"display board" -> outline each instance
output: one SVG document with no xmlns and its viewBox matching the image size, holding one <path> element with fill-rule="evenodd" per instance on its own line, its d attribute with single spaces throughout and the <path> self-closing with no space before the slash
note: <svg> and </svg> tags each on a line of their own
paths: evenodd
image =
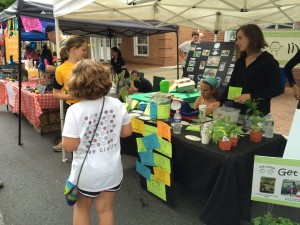
<svg viewBox="0 0 300 225">
<path fill-rule="evenodd" d="M 144 121 L 136 118 L 132 118 L 131 121 L 133 133 L 134 132 L 143 136 L 136 138 L 137 147 L 139 159 L 136 163 L 136 170 L 140 177 L 141 187 L 162 200 L 173 206 L 175 205 L 175 198 L 173 186 L 173 170 L 172 155 L 171 132 L 170 126 L 166 123 L 159 121 L 157 121 L 156 125 L 145 124 Z"/>
<path fill-rule="evenodd" d="M 254 164 L 251 200 L 264 202 L 288 206 L 300 208 L 300 160 L 277 158 L 273 157 L 255 156 L 255 160 Z"/>
<path fill-rule="evenodd" d="M 281 67 L 285 67 L 284 66 L 288 61 L 291 58 L 296 54 L 300 47 L 300 31 L 295 30 L 280 29 L 276 30 L 263 30 L 263 33 L 266 41 L 269 46 L 264 49 L 266 50 L 272 54 L 279 63 Z"/>
<path fill-rule="evenodd" d="M 231 42 L 202 42 L 200 43 L 195 43 L 191 44 L 187 59 L 186 70 L 184 73 L 184 77 L 188 77 L 195 81 L 196 85 L 204 76 L 210 76 L 215 77 L 219 80 L 220 84 L 220 88 L 222 89 L 227 85 L 230 80 L 236 59 L 235 50 L 235 43 Z"/>
</svg>

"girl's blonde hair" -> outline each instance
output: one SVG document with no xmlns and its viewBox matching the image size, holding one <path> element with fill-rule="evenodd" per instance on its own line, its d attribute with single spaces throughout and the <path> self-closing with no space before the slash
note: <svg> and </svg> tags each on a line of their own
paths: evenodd
<svg viewBox="0 0 300 225">
<path fill-rule="evenodd" d="M 70 77 L 68 83 L 69 90 L 69 94 L 73 97 L 84 99 L 94 100 L 102 97 L 108 94 L 112 86 L 112 83 L 110 77 L 110 69 L 99 62 L 89 59 L 85 59 L 78 62 L 73 69 Z"/>
<path fill-rule="evenodd" d="M 79 48 L 86 42 L 84 38 L 80 36 L 76 35 L 72 35 L 66 40 L 65 45 L 60 48 L 60 62 L 63 63 L 67 60 L 69 59 L 69 57 L 70 49 L 74 47 L 77 48 Z"/>
</svg>

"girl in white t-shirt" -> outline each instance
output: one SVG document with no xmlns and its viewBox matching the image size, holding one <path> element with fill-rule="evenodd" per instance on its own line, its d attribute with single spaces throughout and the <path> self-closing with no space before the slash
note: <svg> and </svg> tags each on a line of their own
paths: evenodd
<svg viewBox="0 0 300 225">
<path fill-rule="evenodd" d="M 101 63 L 90 60 L 82 60 L 76 64 L 68 81 L 69 93 L 72 96 L 83 100 L 76 104 L 70 106 L 67 112 L 62 136 L 62 144 L 64 149 L 69 152 L 73 152 L 73 158 L 71 172 L 68 180 L 73 184 L 77 183 L 79 172 L 87 151 L 89 148 L 89 151 L 83 165 L 78 184 L 78 199 L 74 207 L 74 224 L 90 224 L 90 209 L 94 199 L 96 202 L 96 208 L 99 220 L 99 224 L 114 224 L 114 203 L 115 191 L 119 190 L 123 177 L 120 148 L 120 137 L 125 137 L 130 136 L 132 132 L 130 119 L 126 110 L 118 99 L 106 96 L 109 92 L 112 85 L 110 78 L 109 68 L 105 68 Z M 103 103 L 104 105 L 101 116 L 97 129 L 96 127 Z M 90 147 L 90 142 L 95 131 L 95 134 Z"/>
</svg>

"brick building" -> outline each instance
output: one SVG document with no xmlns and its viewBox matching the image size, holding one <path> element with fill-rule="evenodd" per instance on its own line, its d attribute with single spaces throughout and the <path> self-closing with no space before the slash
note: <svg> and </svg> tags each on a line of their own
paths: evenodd
<svg viewBox="0 0 300 225">
<path fill-rule="evenodd" d="M 153 35 L 147 38 L 148 43 L 147 49 L 147 54 L 138 54 L 135 48 L 136 44 L 136 38 L 122 38 L 122 42 L 119 47 L 122 53 L 123 58 L 129 63 L 141 64 L 163 66 L 172 66 L 176 65 L 177 59 L 177 42 L 175 33 L 167 33 L 165 34 Z M 178 34 L 178 39 L 179 45 L 184 42 L 191 39 L 191 34 L 195 29 L 192 28 L 180 27 Z M 214 41 L 214 33 L 204 32 L 200 30 L 204 35 L 203 41 Z M 218 41 L 224 41 L 224 32 L 218 34 Z M 182 63 L 179 61 L 180 65 Z"/>
</svg>

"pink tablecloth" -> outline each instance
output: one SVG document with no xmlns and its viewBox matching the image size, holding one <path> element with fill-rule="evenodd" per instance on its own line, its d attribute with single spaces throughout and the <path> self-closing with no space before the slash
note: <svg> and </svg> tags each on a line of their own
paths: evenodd
<svg viewBox="0 0 300 225">
<path fill-rule="evenodd" d="M 41 115 L 43 110 L 48 109 L 58 109 L 59 107 L 59 100 L 53 98 L 52 93 L 40 94 L 36 94 L 22 89 L 22 93 L 21 110 L 22 112 L 28 120 L 32 123 L 34 127 L 38 128 L 40 124 L 40 120 L 39 118 Z M 15 101 L 14 104 L 14 110 L 19 108 L 19 101 Z M 16 94 L 17 92 L 16 99 L 18 99 L 18 94 L 19 92 L 18 87 L 14 87 L 14 90 Z"/>
<path fill-rule="evenodd" d="M 0 80 L 0 106 L 4 104 L 5 102 L 7 105 L 7 94 L 5 84 L 6 86 L 7 81 L 3 80 Z"/>
<path fill-rule="evenodd" d="M 50 109 L 59 109 L 59 100 L 53 98 L 52 93 L 37 94 L 27 91 L 23 89 L 27 86 L 34 88 L 36 86 L 36 82 L 23 82 L 21 91 L 22 95 L 21 102 L 21 110 L 27 119 L 32 123 L 35 128 L 39 127 L 40 123 L 40 117 L 43 110 Z M 4 80 L 0 80 L 0 106 L 5 103 L 13 102 L 13 104 L 11 105 L 13 113 L 19 113 L 19 91 L 18 82 L 12 82 Z M 13 88 L 13 93 L 8 98 L 7 92 L 7 88 Z"/>
</svg>

